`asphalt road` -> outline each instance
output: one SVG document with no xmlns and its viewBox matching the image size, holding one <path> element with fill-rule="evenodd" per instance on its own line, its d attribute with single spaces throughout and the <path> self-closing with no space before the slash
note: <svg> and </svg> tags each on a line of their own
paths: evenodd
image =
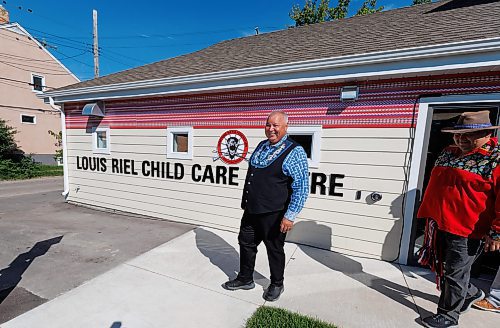
<svg viewBox="0 0 500 328">
<path fill-rule="evenodd" d="M 0 182 L 0 324 L 68 291 L 122 263 L 194 228 L 190 225 L 110 213 L 67 204 L 61 195 L 63 187 L 62 177 L 13 182 Z"/>
</svg>

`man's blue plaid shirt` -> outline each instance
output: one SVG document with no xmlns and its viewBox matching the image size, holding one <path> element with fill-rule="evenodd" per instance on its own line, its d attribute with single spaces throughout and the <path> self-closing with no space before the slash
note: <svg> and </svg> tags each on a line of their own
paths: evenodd
<svg viewBox="0 0 500 328">
<path fill-rule="evenodd" d="M 307 155 L 302 146 L 297 146 L 288 154 L 283 163 L 282 167 L 283 173 L 287 176 L 291 177 L 293 181 L 291 185 L 292 189 L 292 195 L 285 216 L 289 220 L 294 221 L 296 217 L 302 209 L 309 194 L 309 179 Z M 267 167 L 275 158 L 279 157 L 279 154 L 287 148 L 281 147 L 289 135 L 285 135 L 278 143 L 271 145 L 269 141 L 264 142 L 261 147 L 258 147 L 253 153 L 250 159 L 251 165 L 258 168 Z"/>
</svg>

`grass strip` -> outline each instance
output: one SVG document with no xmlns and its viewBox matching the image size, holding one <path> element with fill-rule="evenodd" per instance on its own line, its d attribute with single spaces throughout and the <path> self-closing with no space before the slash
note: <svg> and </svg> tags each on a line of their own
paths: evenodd
<svg viewBox="0 0 500 328">
<path fill-rule="evenodd" d="M 326 322 L 314 318 L 278 308 L 263 306 L 258 308 L 254 314 L 247 320 L 246 328 L 336 328 L 336 326 Z"/>
</svg>

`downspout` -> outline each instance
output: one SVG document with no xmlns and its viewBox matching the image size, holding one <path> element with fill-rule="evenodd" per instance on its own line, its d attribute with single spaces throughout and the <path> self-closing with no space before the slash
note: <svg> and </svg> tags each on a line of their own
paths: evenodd
<svg viewBox="0 0 500 328">
<path fill-rule="evenodd" d="M 67 139 L 66 129 L 65 114 L 63 106 L 55 105 L 54 101 L 52 97 L 48 97 L 49 105 L 54 109 L 60 111 L 61 115 L 61 126 L 62 136 L 63 158 L 63 162 L 64 184 L 64 190 L 62 193 L 62 195 L 66 200 L 69 193 L 69 184 L 68 171 L 69 169 L 67 164 L 68 162 L 67 148 L 66 137 Z"/>
</svg>

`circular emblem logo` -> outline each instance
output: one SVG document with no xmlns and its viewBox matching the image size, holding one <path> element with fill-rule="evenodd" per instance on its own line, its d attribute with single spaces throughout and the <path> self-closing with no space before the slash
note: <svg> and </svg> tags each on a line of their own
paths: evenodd
<svg viewBox="0 0 500 328">
<path fill-rule="evenodd" d="M 248 152 L 248 142 L 246 136 L 241 132 L 237 130 L 229 130 L 222 134 L 218 141 L 217 150 L 219 158 L 225 163 L 230 165 L 239 163 L 245 159 Z"/>
</svg>

